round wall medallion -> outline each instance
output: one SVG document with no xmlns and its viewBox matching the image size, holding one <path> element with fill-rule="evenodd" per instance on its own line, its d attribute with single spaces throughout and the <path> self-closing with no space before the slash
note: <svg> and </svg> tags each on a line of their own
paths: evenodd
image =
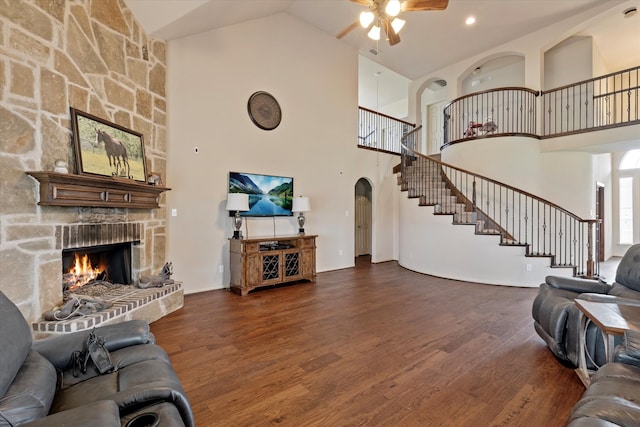
<svg viewBox="0 0 640 427">
<path fill-rule="evenodd" d="M 248 112 L 251 119 L 255 125 L 264 130 L 274 130 L 280 123 L 282 115 L 280 107 L 276 99 L 269 93 L 262 91 L 258 91 L 251 95 L 248 101 Z"/>
</svg>

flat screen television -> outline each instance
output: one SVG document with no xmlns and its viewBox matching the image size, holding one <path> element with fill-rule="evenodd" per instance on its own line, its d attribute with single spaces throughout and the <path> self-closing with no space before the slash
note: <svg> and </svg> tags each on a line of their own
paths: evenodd
<svg viewBox="0 0 640 427">
<path fill-rule="evenodd" d="M 241 212 L 241 216 L 260 217 L 285 216 L 292 216 L 293 184 L 293 178 L 289 177 L 233 172 L 229 172 L 229 180 L 228 193 L 243 193 L 248 194 L 250 211 Z M 235 212 L 229 212 L 230 216 L 234 216 Z"/>
</svg>

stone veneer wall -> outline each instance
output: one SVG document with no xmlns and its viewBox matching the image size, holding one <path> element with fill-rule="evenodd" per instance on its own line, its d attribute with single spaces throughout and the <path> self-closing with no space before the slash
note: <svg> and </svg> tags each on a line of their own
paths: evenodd
<svg viewBox="0 0 640 427">
<path fill-rule="evenodd" d="M 37 321 L 42 313 L 62 301 L 61 271 L 62 265 L 58 231 L 61 225 L 92 224 L 140 223 L 144 231 L 140 248 L 140 275 L 156 274 L 165 262 L 166 209 L 118 209 L 38 207 L 38 183 L 24 172 L 32 170 L 52 170 L 56 159 L 67 160 L 71 174 L 76 172 L 72 141 L 69 106 L 143 133 L 148 170 L 165 175 L 166 151 L 166 43 L 162 41 L 149 39 L 122 0 L 0 0 L 0 290 L 18 305 L 29 322 Z"/>
</svg>

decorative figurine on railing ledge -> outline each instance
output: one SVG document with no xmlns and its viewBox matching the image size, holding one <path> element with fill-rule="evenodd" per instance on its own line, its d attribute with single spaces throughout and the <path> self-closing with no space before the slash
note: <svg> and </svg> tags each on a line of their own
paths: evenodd
<svg viewBox="0 0 640 427">
<path fill-rule="evenodd" d="M 476 129 L 478 128 L 482 128 L 484 124 L 473 122 L 475 121 L 470 121 L 468 124 L 467 128 L 463 136 L 466 138 L 468 138 L 472 137 L 476 135 Z"/>
<path fill-rule="evenodd" d="M 161 271 L 158 275 L 146 276 L 142 276 L 137 284 L 138 288 L 144 289 L 154 287 L 161 287 L 165 285 L 173 284 L 174 280 L 169 277 L 173 274 L 172 262 L 167 262 L 163 267 Z"/>
<path fill-rule="evenodd" d="M 489 133 L 494 133 L 498 130 L 498 125 L 494 122 L 492 118 L 487 118 L 486 122 L 482 125 L 482 129 L 481 130 L 485 135 Z"/>
<path fill-rule="evenodd" d="M 492 118 L 487 118 L 484 124 L 470 121 L 463 135 L 464 138 L 470 138 L 476 136 L 478 131 L 482 132 L 485 135 L 494 133 L 498 130 L 498 126 Z"/>
</svg>

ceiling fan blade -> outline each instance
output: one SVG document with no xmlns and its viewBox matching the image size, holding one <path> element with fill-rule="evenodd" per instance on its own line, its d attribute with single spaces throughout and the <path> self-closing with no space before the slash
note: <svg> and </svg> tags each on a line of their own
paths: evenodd
<svg viewBox="0 0 640 427">
<path fill-rule="evenodd" d="M 340 39 L 347 35 L 350 32 L 356 28 L 360 26 L 359 20 L 356 20 L 351 24 L 344 29 L 338 34 L 336 36 L 337 39 Z"/>
<path fill-rule="evenodd" d="M 415 11 L 438 10 L 445 10 L 448 6 L 449 0 L 405 0 L 402 4 L 402 11 Z"/>
<path fill-rule="evenodd" d="M 391 21 L 389 19 L 385 19 L 382 23 L 385 32 L 389 42 L 390 46 L 394 46 L 400 42 L 400 39 L 399 34 L 397 34 L 391 25 Z"/>
<path fill-rule="evenodd" d="M 369 4 L 369 0 L 349 0 L 355 3 L 359 4 L 363 6 L 368 6 Z"/>
</svg>

